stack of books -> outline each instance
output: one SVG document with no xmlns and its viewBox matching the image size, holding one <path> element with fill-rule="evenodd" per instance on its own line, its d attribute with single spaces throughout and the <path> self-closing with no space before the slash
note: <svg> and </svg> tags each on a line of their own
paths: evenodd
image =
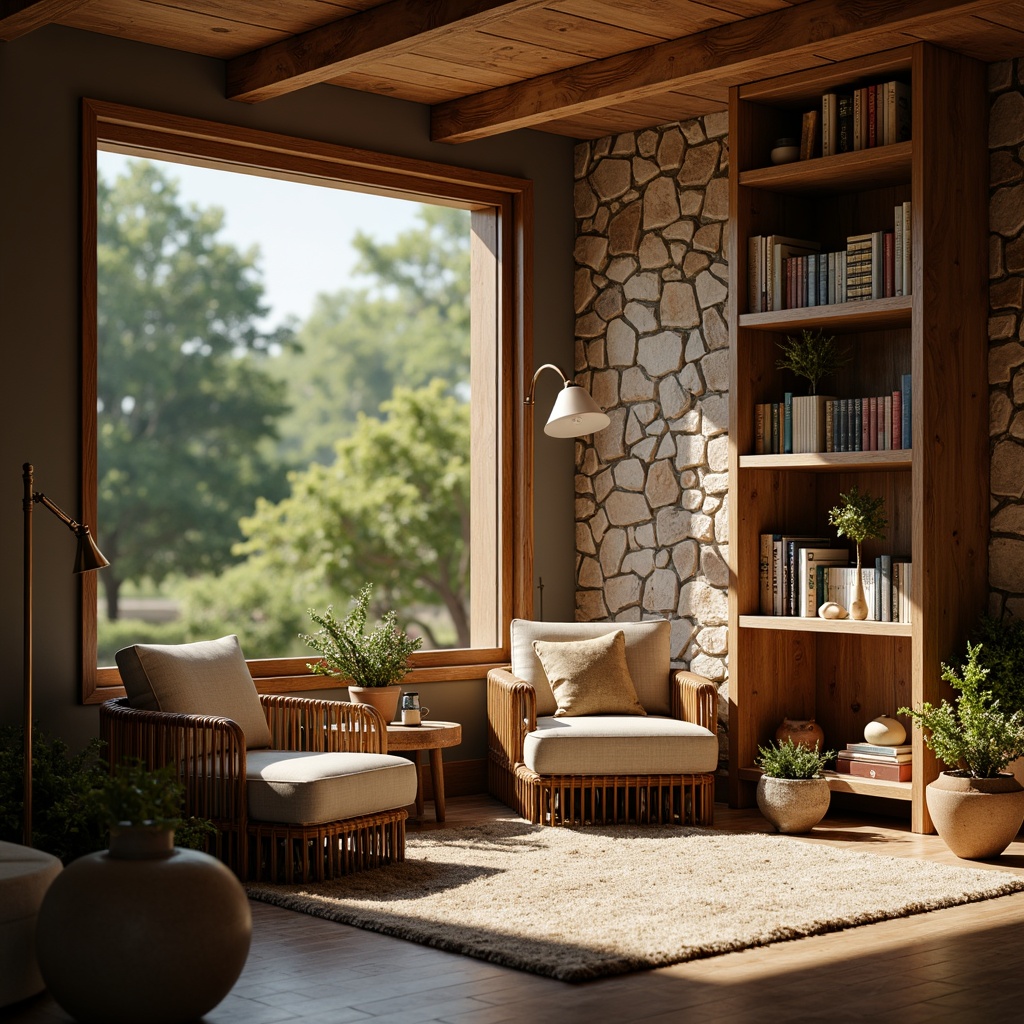
<svg viewBox="0 0 1024 1024">
<path fill-rule="evenodd" d="M 837 754 L 837 773 L 889 781 L 908 782 L 912 777 L 912 748 L 910 744 L 894 746 L 884 746 L 862 742 L 847 744 L 846 749 Z"/>
</svg>

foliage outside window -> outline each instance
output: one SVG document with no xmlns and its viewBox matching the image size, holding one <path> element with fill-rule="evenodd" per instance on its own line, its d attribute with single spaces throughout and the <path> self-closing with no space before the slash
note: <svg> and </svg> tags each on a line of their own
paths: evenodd
<svg viewBox="0 0 1024 1024">
<path fill-rule="evenodd" d="M 99 665 L 111 664 L 113 651 L 131 642 L 184 642 L 236 631 L 248 656 L 274 660 L 267 676 L 303 674 L 308 607 L 343 602 L 366 583 L 374 585 L 373 617 L 393 608 L 402 627 L 424 638 L 426 648 L 459 648 L 447 657 L 464 665 L 501 659 L 511 599 L 511 525 L 499 512 L 509 476 L 492 470 L 508 462 L 509 423 L 493 390 L 511 366 L 511 332 L 491 294 L 482 299 L 470 290 L 471 258 L 499 266 L 494 227 L 513 207 L 501 197 L 491 213 L 477 200 L 475 213 L 448 203 L 422 206 L 415 225 L 388 243 L 364 234 L 355 238 L 362 278 L 320 295 L 310 316 L 268 328 L 257 250 L 242 251 L 222 238 L 222 211 L 183 202 L 177 193 L 173 163 L 133 159 L 117 178 L 96 177 L 97 525 L 112 564 L 102 580 L 104 617 L 97 622 Z M 181 613 L 171 621 L 142 623 L 125 617 L 125 605 L 145 595 L 172 595 Z M 503 447 L 474 467 L 470 435 L 489 437 Z M 101 690 L 118 684 L 115 672 L 100 668 L 93 678 Z M 476 507 L 482 494 L 496 505 L 493 511 Z M 496 320 L 489 330 L 480 320 L 488 309 Z"/>
</svg>

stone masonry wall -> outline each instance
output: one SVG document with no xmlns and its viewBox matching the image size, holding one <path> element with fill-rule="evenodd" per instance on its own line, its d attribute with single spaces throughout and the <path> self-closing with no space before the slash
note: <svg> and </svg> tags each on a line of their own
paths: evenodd
<svg viewBox="0 0 1024 1024">
<path fill-rule="evenodd" d="M 672 620 L 672 660 L 723 685 L 727 675 L 728 413 L 729 352 L 726 313 L 728 267 L 724 236 L 728 214 L 727 116 L 724 112 L 691 121 L 579 144 L 576 151 L 576 381 L 587 387 L 612 420 L 608 428 L 576 444 L 577 619 L 626 621 L 661 616 Z"/>
<path fill-rule="evenodd" d="M 990 355 L 989 359 L 991 460 L 990 613 L 998 617 L 1006 610 L 1024 619 L 1024 343 L 1024 124 L 1024 58 L 989 65 L 991 104 L 989 131 L 990 165 Z"/>
</svg>

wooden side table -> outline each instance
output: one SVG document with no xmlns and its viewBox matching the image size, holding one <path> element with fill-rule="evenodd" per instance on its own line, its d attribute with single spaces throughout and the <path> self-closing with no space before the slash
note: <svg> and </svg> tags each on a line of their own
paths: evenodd
<svg viewBox="0 0 1024 1024">
<path fill-rule="evenodd" d="M 458 745 L 461 741 L 461 724 L 443 721 L 424 721 L 420 726 L 405 726 L 398 723 L 387 724 L 388 753 L 410 752 L 417 770 L 416 815 L 423 816 L 423 796 L 419 781 L 419 751 L 428 750 L 434 797 L 436 822 L 445 822 L 445 803 L 442 758 L 442 749 Z"/>
</svg>

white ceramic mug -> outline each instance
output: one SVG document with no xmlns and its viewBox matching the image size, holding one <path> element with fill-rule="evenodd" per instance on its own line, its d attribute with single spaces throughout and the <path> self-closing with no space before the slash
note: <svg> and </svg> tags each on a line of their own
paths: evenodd
<svg viewBox="0 0 1024 1024">
<path fill-rule="evenodd" d="M 421 725 L 421 720 L 429 715 L 429 708 L 422 707 L 417 709 L 413 708 L 406 708 L 401 710 L 401 724 L 408 726 L 417 726 Z"/>
</svg>

